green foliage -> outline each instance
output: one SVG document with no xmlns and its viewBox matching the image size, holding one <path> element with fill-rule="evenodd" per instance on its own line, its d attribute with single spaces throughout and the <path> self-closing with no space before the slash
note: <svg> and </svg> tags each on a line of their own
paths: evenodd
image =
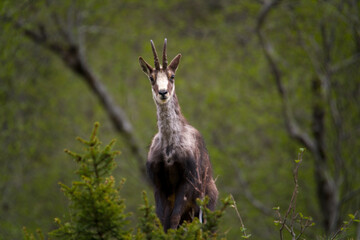
<svg viewBox="0 0 360 240">
<path fill-rule="evenodd" d="M 219 223 L 227 207 L 234 207 L 241 224 L 240 229 L 242 239 L 249 239 L 253 235 L 246 233 L 247 229 L 244 224 L 232 195 L 222 199 L 222 205 L 220 209 L 213 211 L 209 210 L 206 206 L 209 200 L 207 196 L 202 200 L 198 198 L 197 203 L 200 207 L 200 219 L 195 217 L 192 222 L 185 222 L 176 229 L 171 229 L 165 233 L 161 224 L 155 213 L 154 206 L 149 203 L 147 195 L 143 190 L 143 204 L 139 209 L 142 213 L 134 233 L 127 228 L 129 214 L 124 213 L 125 203 L 120 197 L 120 187 L 116 187 L 114 178 L 111 174 L 116 165 L 114 159 L 120 152 L 111 150 L 116 141 L 112 141 L 102 149 L 101 143 L 97 136 L 99 125 L 96 122 L 89 141 L 77 138 L 85 147 L 84 153 L 80 154 L 65 150 L 76 162 L 78 166 L 77 174 L 81 180 L 73 182 L 71 187 L 61 183 L 61 188 L 70 201 L 70 221 L 63 224 L 59 218 L 54 218 L 58 228 L 48 234 L 55 239 L 105 240 L 112 239 L 180 240 L 226 239 L 226 234 L 219 232 Z M 293 172 L 295 185 L 293 193 L 287 212 L 282 216 L 280 212 L 280 207 L 273 207 L 279 218 L 273 222 L 280 227 L 280 239 L 283 239 L 282 229 L 286 229 L 294 238 L 299 239 L 307 228 L 315 225 L 312 218 L 304 216 L 301 212 L 296 212 L 296 201 L 298 193 L 298 169 L 303 160 L 304 148 L 300 148 L 297 161 Z M 353 214 L 348 214 L 349 221 L 344 221 L 342 226 L 330 239 L 337 239 L 345 233 L 353 222 L 359 223 L 358 211 Z M 23 231 L 24 240 L 45 240 L 41 230 L 37 230 L 37 235 L 30 233 L 24 226 Z M 295 232 L 294 227 L 295 223 L 300 227 L 299 233 Z M 120 185 L 124 185 L 124 179 Z"/>
<path fill-rule="evenodd" d="M 204 223 L 201 223 L 198 218 L 194 218 L 194 220 L 190 223 L 186 222 L 181 225 L 178 229 L 171 229 L 165 234 L 159 220 L 154 212 L 154 206 L 149 205 L 146 193 L 143 192 L 144 205 L 142 205 L 140 209 L 143 213 L 143 216 L 140 220 L 138 228 L 138 232 L 136 236 L 136 239 L 158 240 L 185 239 L 201 240 L 202 239 L 217 239 L 222 235 L 218 233 L 218 228 L 220 220 L 223 215 L 226 208 L 232 204 L 232 201 L 230 197 L 228 197 L 222 200 L 222 207 L 218 210 L 214 211 L 210 211 L 206 206 L 209 201 L 207 197 L 203 200 L 198 199 L 197 203 L 198 203 L 203 213 L 203 218 Z"/>
<path fill-rule="evenodd" d="M 154 206 L 150 205 L 147 196 L 146 192 L 144 190 L 143 195 L 143 200 L 144 204 L 139 208 L 142 213 L 143 211 L 143 216 L 139 219 L 138 230 L 136 237 L 136 239 L 148 239 L 146 240 L 155 239 L 166 239 L 166 235 L 163 230 L 163 228 L 161 224 L 159 219 L 157 217 L 154 210 Z"/>
<path fill-rule="evenodd" d="M 127 223 L 126 219 L 128 215 L 124 213 L 125 205 L 119 194 L 119 188 L 115 186 L 115 180 L 110 174 L 115 166 L 114 157 L 120 153 L 111 149 L 116 141 L 112 141 L 103 149 L 101 149 L 101 143 L 97 136 L 98 123 L 96 123 L 89 141 L 77 138 L 85 147 L 85 153 L 79 154 L 66 150 L 64 151 L 72 156 L 79 166 L 77 172 L 80 178 L 80 181 L 74 181 L 71 187 L 61 184 L 61 188 L 70 201 L 70 222 L 62 223 L 57 217 L 55 220 L 59 228 L 49 234 L 56 239 L 77 239 L 81 240 L 98 239 L 126 239 L 130 238 L 130 231 L 124 229 Z"/>
<path fill-rule="evenodd" d="M 120 187 L 116 187 L 114 177 L 110 175 L 115 166 L 114 158 L 120 153 L 117 151 L 112 151 L 114 140 L 102 149 L 100 141 L 97 136 L 97 132 L 99 125 L 96 122 L 89 141 L 80 138 L 76 138 L 85 146 L 85 152 L 80 154 L 65 150 L 76 162 L 78 166 L 77 174 L 80 178 L 79 182 L 74 180 L 71 187 L 64 184 L 60 184 L 62 190 L 70 201 L 70 221 L 64 223 L 58 218 L 54 218 L 58 228 L 48 234 L 54 239 L 95 240 L 128 239 L 155 239 L 153 240 L 190 239 L 198 240 L 205 239 L 218 239 L 218 228 L 219 222 L 226 208 L 233 203 L 231 197 L 225 198 L 222 202 L 222 207 L 218 210 L 214 211 L 210 211 L 206 206 L 209 200 L 207 197 L 203 200 L 197 200 L 203 214 L 203 224 L 196 218 L 190 223 L 184 223 L 177 229 L 172 229 L 165 233 L 161 224 L 154 211 L 154 206 L 150 205 L 145 191 L 143 197 L 144 204 L 139 208 L 143 215 L 139 220 L 135 235 L 127 227 L 129 214 L 124 213 L 125 203 L 120 197 L 119 191 Z M 23 233 L 25 240 L 45 239 L 42 233 L 39 229 L 36 235 L 29 233 L 25 227 Z"/>
<path fill-rule="evenodd" d="M 28 231 L 25 226 L 23 229 L 23 232 L 24 240 L 37 240 L 35 239 L 43 240 L 45 239 L 43 234 L 41 230 L 39 228 L 36 232 L 36 235 L 33 234 L 28 232 Z"/>
</svg>

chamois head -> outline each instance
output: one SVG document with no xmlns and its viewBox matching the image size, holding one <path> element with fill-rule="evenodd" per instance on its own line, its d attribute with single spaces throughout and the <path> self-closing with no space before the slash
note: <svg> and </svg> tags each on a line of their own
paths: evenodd
<svg viewBox="0 0 360 240">
<path fill-rule="evenodd" d="M 152 87 L 152 93 L 155 100 L 158 104 L 163 104 L 169 101 L 173 95 L 175 90 L 175 85 L 174 81 L 176 71 L 182 54 L 178 54 L 171 62 L 168 66 L 166 50 L 167 44 L 167 38 L 164 42 L 163 55 L 163 63 L 161 67 L 158 57 L 153 41 L 151 39 L 151 45 L 154 57 L 155 69 L 150 65 L 140 56 L 139 59 L 140 65 L 143 71 L 148 77 L 151 83 Z"/>
</svg>

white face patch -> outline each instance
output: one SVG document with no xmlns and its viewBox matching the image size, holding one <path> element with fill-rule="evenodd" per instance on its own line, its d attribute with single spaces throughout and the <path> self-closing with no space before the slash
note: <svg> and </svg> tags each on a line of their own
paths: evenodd
<svg viewBox="0 0 360 240">
<path fill-rule="evenodd" d="M 167 91 L 168 83 L 169 82 L 167 77 L 165 73 L 163 72 L 159 72 L 157 76 L 157 80 L 156 83 L 158 87 L 158 91 L 165 90 Z"/>
<path fill-rule="evenodd" d="M 169 81 L 167 76 L 165 72 L 158 72 L 156 82 L 158 92 L 154 91 L 154 88 L 152 88 L 153 97 L 157 103 L 162 104 L 166 103 L 169 101 L 173 94 L 174 93 L 175 85 L 172 86 L 170 94 L 168 91 L 168 87 Z M 159 94 L 160 91 L 164 91 L 168 92 L 163 96 L 167 97 L 164 99 L 163 100 L 162 95 Z"/>
</svg>

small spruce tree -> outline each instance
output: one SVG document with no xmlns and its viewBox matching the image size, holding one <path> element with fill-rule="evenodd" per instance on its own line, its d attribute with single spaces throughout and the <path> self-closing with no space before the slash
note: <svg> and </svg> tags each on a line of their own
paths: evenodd
<svg viewBox="0 0 360 240">
<path fill-rule="evenodd" d="M 105 148 L 101 149 L 101 143 L 97 136 L 97 132 L 99 126 L 96 122 L 89 141 L 80 138 L 76 138 L 85 146 L 85 153 L 79 154 L 65 150 L 78 164 L 78 168 L 77 173 L 81 180 L 73 182 L 71 187 L 61 184 L 61 188 L 70 201 L 70 222 L 62 223 L 60 219 L 55 218 L 55 221 L 60 227 L 49 234 L 56 239 L 92 240 L 115 239 L 131 239 L 131 230 L 126 230 L 127 219 L 127 214 L 124 213 L 125 205 L 119 194 L 119 187 L 115 188 L 115 180 L 110 174 L 116 164 L 113 158 L 120 153 L 112 150 L 115 140 L 111 141 Z"/>
</svg>

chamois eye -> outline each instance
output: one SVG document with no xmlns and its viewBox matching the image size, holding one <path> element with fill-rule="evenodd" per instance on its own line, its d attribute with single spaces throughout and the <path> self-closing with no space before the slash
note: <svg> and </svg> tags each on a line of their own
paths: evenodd
<svg viewBox="0 0 360 240">
<path fill-rule="evenodd" d="M 173 81 L 175 77 L 174 73 L 173 76 L 172 74 L 170 78 L 171 78 Z"/>
<path fill-rule="evenodd" d="M 154 79 L 151 75 L 149 78 L 151 82 L 154 82 Z"/>
</svg>

